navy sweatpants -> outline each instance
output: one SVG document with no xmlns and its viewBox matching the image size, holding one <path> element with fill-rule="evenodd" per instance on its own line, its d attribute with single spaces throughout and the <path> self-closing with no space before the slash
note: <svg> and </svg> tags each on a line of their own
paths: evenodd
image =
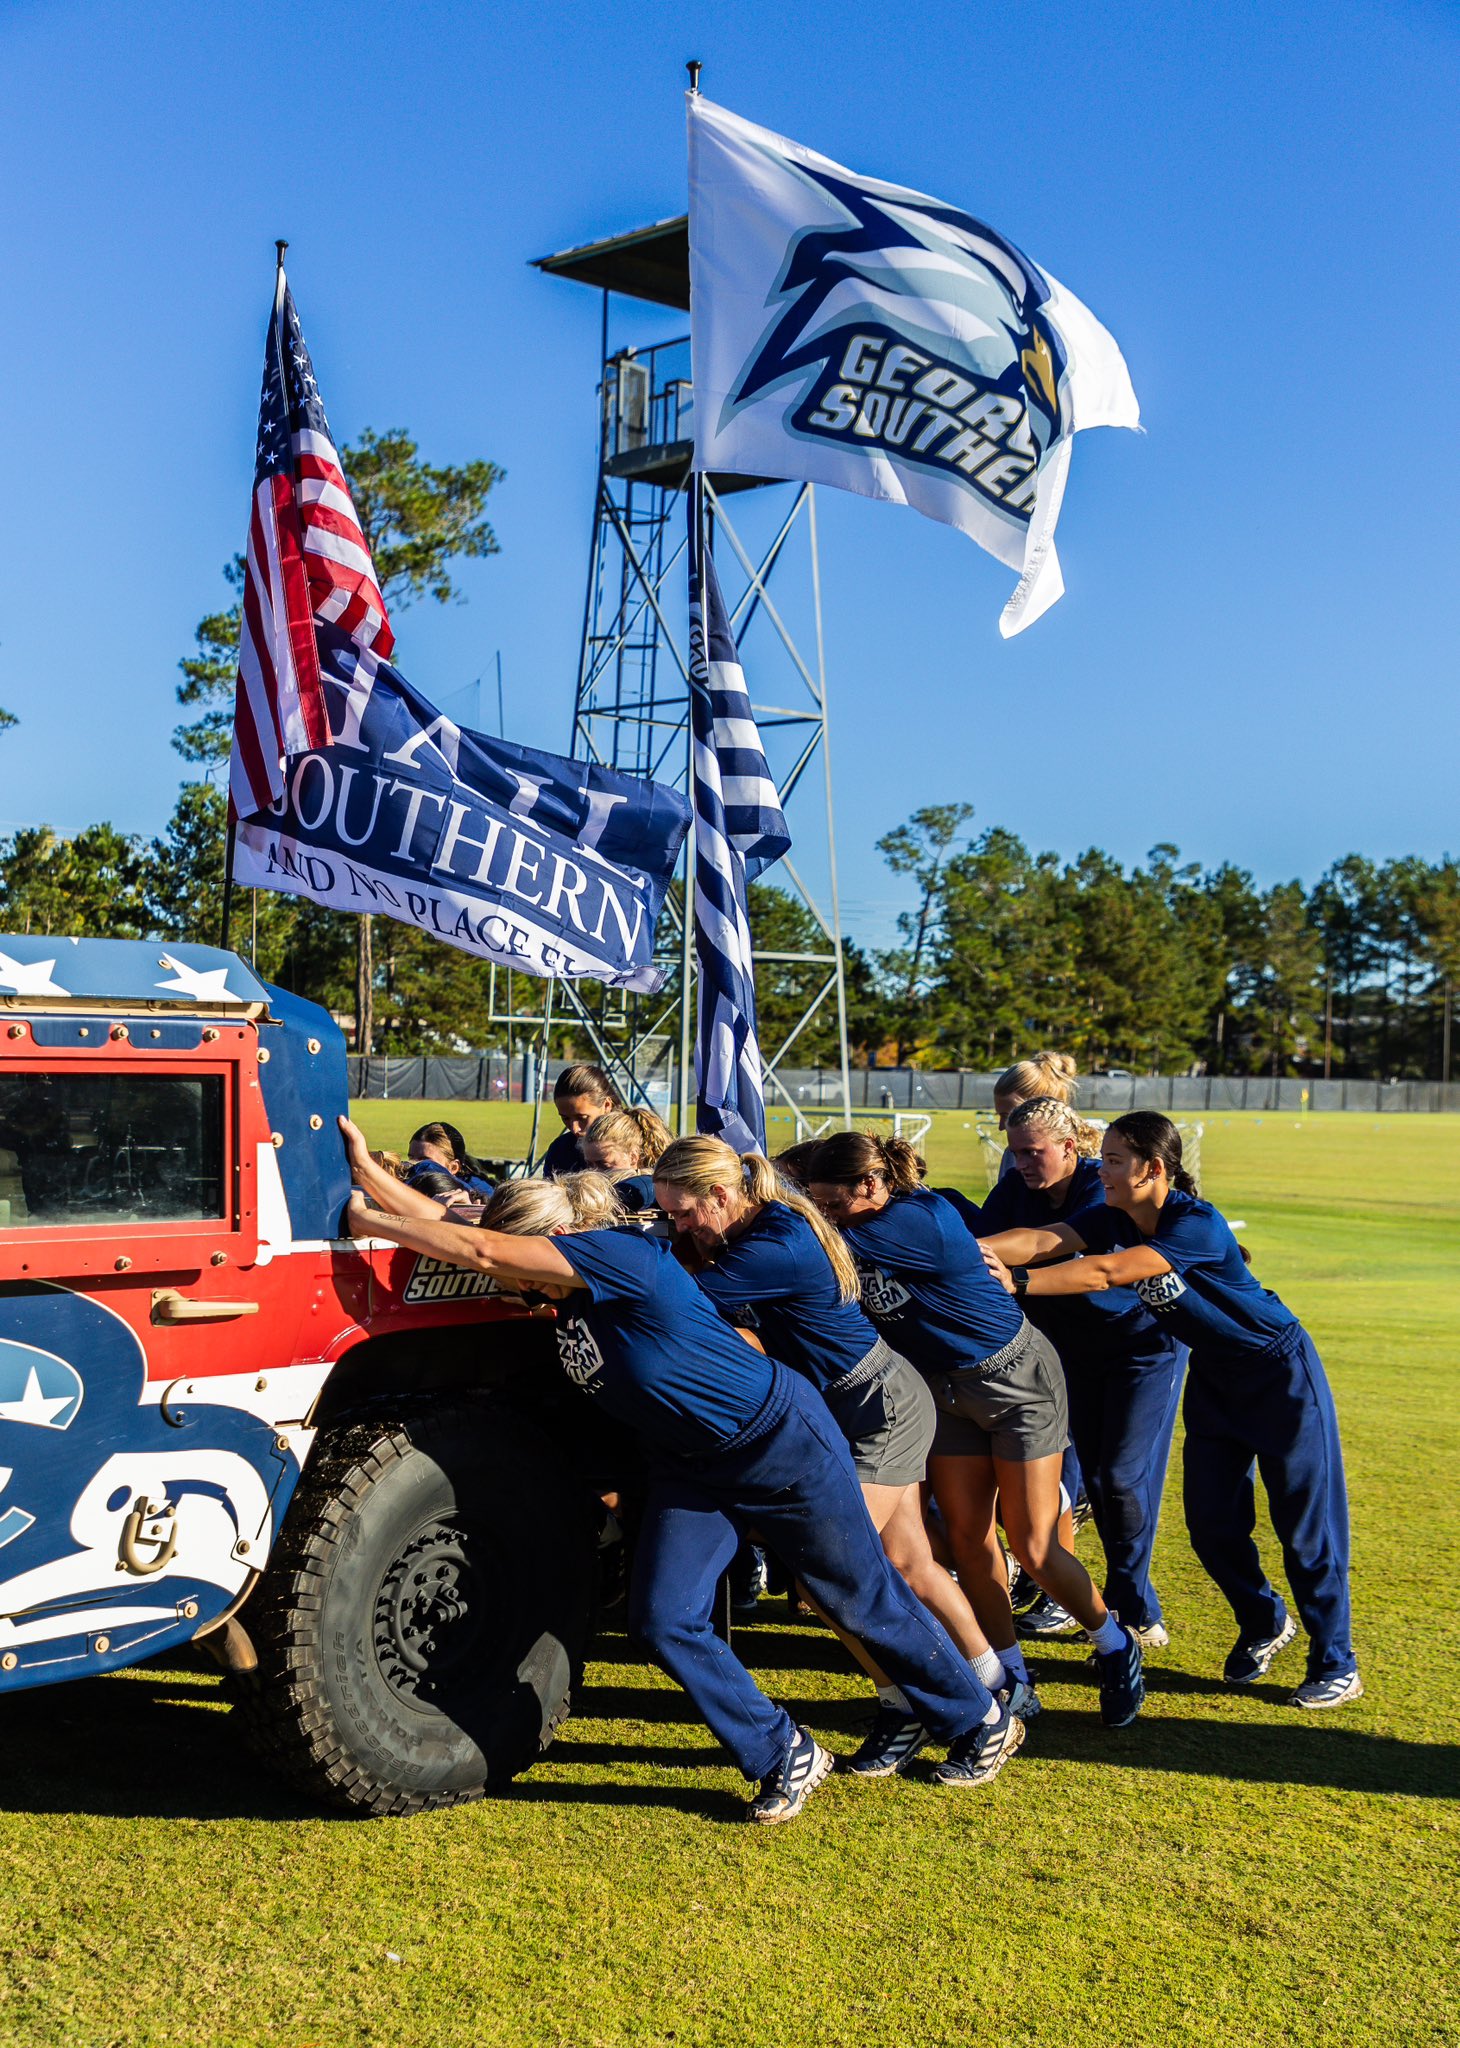
<svg viewBox="0 0 1460 2048">
<path fill-rule="evenodd" d="M 742 1534 L 753 1527 L 841 1628 L 864 1643 L 931 1732 L 947 1742 L 983 1722 L 992 1698 L 954 1644 L 888 1561 L 866 1509 L 845 1438 L 814 1389 L 790 1374 L 791 1404 L 768 1434 L 739 1449 L 686 1463 L 683 1473 L 658 1474 L 647 1498 L 630 1591 L 629 1630 L 680 1684 L 748 1779 L 763 1778 L 779 1766 L 796 1732 L 788 1714 L 765 1696 L 710 1624 L 715 1588 Z"/>
<path fill-rule="evenodd" d="M 1286 1605 L 1263 1571 L 1253 1534 L 1256 1518 L 1253 1465 L 1261 1476 L 1287 1576 L 1309 1642 L 1308 1677 L 1351 1673 L 1356 1667 L 1350 1621 L 1348 1507 L 1337 1421 L 1331 1390 L 1311 1339 L 1296 1325 L 1290 1337 L 1274 1352 L 1221 1359 L 1194 1355 L 1185 1398 L 1184 1496 L 1188 1530 L 1198 1558 L 1233 1607 L 1241 1638 L 1256 1641 L 1277 1635 L 1286 1620 Z"/>
<path fill-rule="evenodd" d="M 1142 1333 L 1121 1349 L 1107 1354 L 1066 1355 L 1070 1424 L 1107 1565 L 1103 1597 L 1127 1624 L 1146 1627 L 1162 1620 L 1162 1608 L 1149 1575 L 1175 1414 L 1179 1346 L 1155 1330 Z"/>
</svg>

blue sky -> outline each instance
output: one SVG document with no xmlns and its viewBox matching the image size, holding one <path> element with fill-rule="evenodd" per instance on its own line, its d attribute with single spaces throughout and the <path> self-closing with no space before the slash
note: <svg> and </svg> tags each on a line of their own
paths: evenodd
<svg viewBox="0 0 1460 2048">
<path fill-rule="evenodd" d="M 8 313 L 0 329 L 5 488 L 0 493 L 0 700 L 24 722 L 0 743 L 0 833 L 31 822 L 160 830 L 184 769 L 170 747 L 177 664 L 244 534 L 274 236 L 289 236 L 291 279 L 337 437 L 404 424 L 437 462 L 489 455 L 509 472 L 491 506 L 503 552 L 463 573 L 467 604 L 397 617 L 400 666 L 457 717 L 495 719 L 494 656 L 502 651 L 509 736 L 562 749 L 568 739 L 593 481 L 597 296 L 529 269 L 530 258 L 683 210 L 683 59 L 701 57 L 709 95 L 854 167 L 926 189 L 982 215 L 1085 298 L 1123 345 L 1147 431 L 1081 435 L 1059 535 L 1068 596 L 1016 642 L 996 632 L 1013 575 L 954 533 L 908 513 L 824 491 L 821 512 L 844 923 L 877 942 L 902 898 L 874 843 L 919 804 L 956 798 L 1062 855 L 1099 843 L 1129 862 L 1164 838 L 1206 865 L 1236 859 L 1266 881 L 1315 876 L 1338 854 L 1458 851 L 1456 429 L 1449 360 L 1460 315 L 1453 197 L 1460 183 L 1460 13 L 1436 0 L 1325 4 L 844 9 L 827 5 L 511 6 L 63 5 L 11 0 L 0 21 L 0 221 Z M 618 339 L 661 339 L 685 322 L 620 302 Z"/>
</svg>

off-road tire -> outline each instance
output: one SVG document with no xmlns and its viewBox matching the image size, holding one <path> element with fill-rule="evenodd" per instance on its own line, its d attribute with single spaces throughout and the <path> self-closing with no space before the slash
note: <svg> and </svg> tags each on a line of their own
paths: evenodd
<svg viewBox="0 0 1460 2048">
<path fill-rule="evenodd" d="M 406 1815 L 474 1800 L 497 1791 L 537 1759 L 569 1712 L 590 1629 L 596 1566 L 594 1502 L 533 1425 L 491 1400 L 467 1397 L 392 1403 L 379 1419 L 344 1420 L 316 1444 L 265 1574 L 242 1617 L 258 1652 L 258 1671 L 235 1687 L 249 1741 L 270 1767 L 308 1795 L 359 1814 Z"/>
</svg>

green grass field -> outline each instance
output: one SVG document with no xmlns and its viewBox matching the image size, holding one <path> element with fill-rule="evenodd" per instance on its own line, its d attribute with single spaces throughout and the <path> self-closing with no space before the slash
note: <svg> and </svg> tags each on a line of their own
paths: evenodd
<svg viewBox="0 0 1460 2048">
<path fill-rule="evenodd" d="M 1231 1621 L 1186 1549 L 1174 1480 L 1156 1560 L 1174 1640 L 1151 1660 L 1147 1713 L 1128 1732 L 1104 1734 L 1081 1653 L 1058 1645 L 1039 1655 L 1046 1707 L 1017 1762 L 982 1793 L 833 1778 L 794 1827 L 760 1832 L 738 1824 L 744 1790 L 676 1690 L 611 1635 L 601 1639 L 577 1713 L 542 1764 L 504 1800 L 410 1822 L 362 1823 L 319 1816 L 272 1787 L 236 1747 L 217 1681 L 191 1668 L 155 1667 L 0 1702 L 0 2042 L 148 2048 L 200 2043 L 367 2044 L 827 2048 L 866 2043 L 1142 2048 L 1147 2044 L 1448 2044 L 1460 2040 L 1455 1948 L 1460 1880 L 1459 1432 L 1454 1379 L 1460 1304 L 1460 1126 L 1448 1118 L 1215 1117 L 1206 1121 L 1205 1191 L 1242 1224 L 1256 1267 L 1313 1329 L 1336 1386 L 1353 1497 L 1356 1627 L 1367 1697 L 1330 1717 L 1299 1718 L 1276 1679 L 1239 1698 L 1217 1684 Z M 837 1749 L 852 1748 L 867 1696 L 824 1631 L 768 1626 L 737 1633 L 737 1646 L 771 1689 Z M 434 1110 L 488 1154 L 521 1146 L 520 1109 L 390 1103 L 362 1107 L 373 1141 L 397 1144 Z M 982 1186 L 974 1131 L 947 1115 L 927 1141 L 933 1179 Z M 1299 1647 L 1276 1670 L 1302 1675 Z"/>
</svg>

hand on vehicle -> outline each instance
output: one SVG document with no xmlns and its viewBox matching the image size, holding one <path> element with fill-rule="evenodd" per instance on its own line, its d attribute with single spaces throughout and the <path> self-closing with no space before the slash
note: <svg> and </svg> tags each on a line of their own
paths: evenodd
<svg viewBox="0 0 1460 2048">
<path fill-rule="evenodd" d="M 347 1115 L 340 1115 L 337 1120 L 345 1145 L 348 1160 L 354 1177 L 358 1179 L 373 1166 L 368 1145 L 363 1132 Z"/>
</svg>

